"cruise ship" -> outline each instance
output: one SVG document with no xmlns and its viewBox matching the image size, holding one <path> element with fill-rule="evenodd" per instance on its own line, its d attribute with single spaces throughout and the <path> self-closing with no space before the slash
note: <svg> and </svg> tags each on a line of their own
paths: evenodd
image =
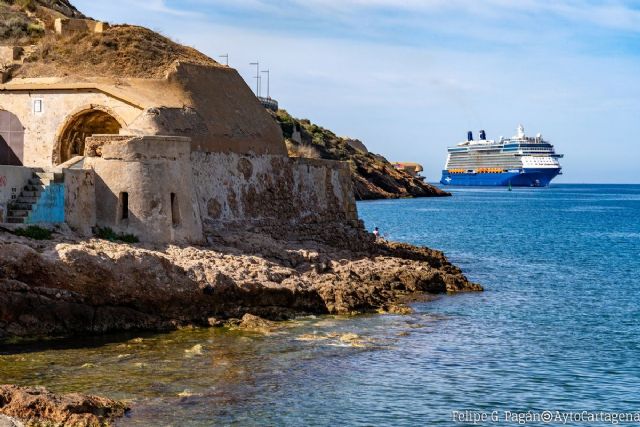
<svg viewBox="0 0 640 427">
<path fill-rule="evenodd" d="M 500 137 L 498 141 L 486 139 L 485 131 L 481 130 L 479 134 L 479 140 L 474 140 L 472 132 L 468 132 L 467 139 L 453 147 L 448 148 L 448 155 L 446 164 L 442 173 L 441 184 L 446 185 L 469 186 L 512 186 L 543 187 L 548 186 L 552 179 L 561 173 L 561 167 L 558 159 L 564 155 L 555 153 L 554 147 L 539 134 L 534 137 L 525 136 L 524 126 L 520 125 L 515 136 L 511 138 Z"/>
</svg>

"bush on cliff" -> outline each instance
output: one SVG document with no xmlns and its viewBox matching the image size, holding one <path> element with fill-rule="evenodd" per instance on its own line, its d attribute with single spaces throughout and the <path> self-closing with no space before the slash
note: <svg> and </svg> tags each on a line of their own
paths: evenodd
<svg viewBox="0 0 640 427">
<path fill-rule="evenodd" d="M 107 240 L 113 242 L 120 242 L 132 244 L 140 241 L 135 235 L 131 234 L 119 234 L 114 231 L 108 227 L 96 227 L 95 232 L 95 236 L 100 239 Z"/>
<path fill-rule="evenodd" d="M 286 110 L 277 110 L 273 115 L 282 130 L 290 157 L 318 158 L 350 162 L 351 172 L 354 191 L 356 200 L 410 197 L 449 196 L 450 194 L 428 184 L 404 171 L 396 169 L 387 159 L 382 156 L 355 148 L 349 144 L 349 139 L 338 136 L 329 130 L 312 123 L 307 119 L 297 119 L 293 117 Z M 294 130 L 299 131 L 299 138 L 293 138 Z"/>
<path fill-rule="evenodd" d="M 34 225 L 23 228 L 14 229 L 13 233 L 16 235 L 29 238 L 36 240 L 50 240 L 52 237 L 52 233 L 50 230 Z"/>
</svg>

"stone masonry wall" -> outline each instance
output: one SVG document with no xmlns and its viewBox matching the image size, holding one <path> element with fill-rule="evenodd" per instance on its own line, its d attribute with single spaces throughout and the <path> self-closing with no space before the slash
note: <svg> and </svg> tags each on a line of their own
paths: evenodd
<svg viewBox="0 0 640 427">
<path fill-rule="evenodd" d="M 364 234 L 362 224 L 358 219 L 348 165 L 341 162 L 296 158 L 273 155 L 246 155 L 192 152 L 191 157 L 194 184 L 205 233 L 215 233 L 234 228 L 239 229 L 266 232 L 277 237 L 293 239 L 319 238 L 326 241 L 343 240 L 353 233 Z M 361 242 L 363 238 L 351 240 Z"/>
</svg>

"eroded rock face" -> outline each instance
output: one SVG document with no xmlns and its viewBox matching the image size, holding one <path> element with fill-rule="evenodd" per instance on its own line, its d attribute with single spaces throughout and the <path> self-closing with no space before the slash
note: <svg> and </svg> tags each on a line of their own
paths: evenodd
<svg viewBox="0 0 640 427">
<path fill-rule="evenodd" d="M 209 325 L 211 319 L 242 318 L 247 312 L 271 320 L 283 320 L 299 314 L 349 313 L 385 310 L 396 301 L 417 293 L 435 293 L 481 290 L 480 286 L 469 282 L 459 270 L 448 262 L 441 252 L 405 245 L 369 241 L 361 243 L 360 251 L 309 241 L 276 240 L 263 234 L 235 232 L 210 236 L 210 247 L 200 247 L 127 245 L 92 239 L 81 241 L 64 238 L 42 243 L 0 232 L 0 338 L 66 335 L 136 329 L 162 330 L 188 324 Z"/>
<path fill-rule="evenodd" d="M 0 389 L 0 414 L 23 421 L 28 425 L 91 427 L 107 425 L 113 420 L 124 415 L 128 408 L 124 403 L 102 397 L 77 394 L 56 395 L 41 387 L 19 387 L 12 385 L 2 385 Z M 13 420 L 8 420 L 6 426 L 12 421 L 16 425 L 23 425 Z M 4 422 L 0 417 L 0 423 Z"/>
</svg>

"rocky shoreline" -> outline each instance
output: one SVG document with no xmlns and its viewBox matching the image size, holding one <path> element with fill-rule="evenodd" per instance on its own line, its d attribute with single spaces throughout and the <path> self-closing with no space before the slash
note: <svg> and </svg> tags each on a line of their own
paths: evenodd
<svg viewBox="0 0 640 427">
<path fill-rule="evenodd" d="M 240 319 L 247 313 L 271 320 L 283 320 L 305 314 L 342 314 L 398 310 L 398 304 L 420 294 L 483 290 L 480 286 L 471 282 L 438 251 L 403 244 L 369 240 L 356 245 L 359 249 L 345 249 L 317 242 L 278 240 L 263 234 L 239 232 L 209 237 L 210 245 L 201 247 L 167 245 L 161 247 L 141 244 L 131 245 L 96 239 L 80 239 L 69 233 L 55 234 L 52 240 L 38 241 L 0 231 L 0 339 L 46 337 L 97 334 L 127 330 L 168 330 L 188 325 L 216 326 L 229 319 Z"/>
<path fill-rule="evenodd" d="M 481 291 L 482 287 L 471 282 L 439 251 L 402 244 L 375 240 L 364 232 L 353 241 L 327 243 L 272 238 L 262 232 L 237 232 L 209 235 L 209 246 L 162 246 L 116 243 L 98 239 L 82 239 L 65 230 L 53 234 L 52 240 L 34 240 L 3 230 L 0 234 L 0 342 L 12 339 L 33 339 L 100 334 L 130 330 L 164 331 L 189 326 L 222 326 L 264 332 L 278 326 L 272 322 L 310 314 L 353 314 L 369 312 L 405 313 L 411 310 L 406 303 L 429 294 Z M 22 388 L 8 385 L 0 387 L 0 425 L 69 425 L 88 426 L 109 425 L 112 419 L 124 415 L 127 408 L 124 403 L 100 397 L 76 395 L 56 396 L 41 388 Z"/>
<path fill-rule="evenodd" d="M 110 425 L 112 420 L 124 416 L 129 408 L 125 403 L 101 397 L 78 394 L 55 395 L 43 387 L 19 387 L 11 385 L 0 385 L 0 427 L 24 427 L 23 421 L 29 426 L 62 426 L 95 427 Z"/>
</svg>

